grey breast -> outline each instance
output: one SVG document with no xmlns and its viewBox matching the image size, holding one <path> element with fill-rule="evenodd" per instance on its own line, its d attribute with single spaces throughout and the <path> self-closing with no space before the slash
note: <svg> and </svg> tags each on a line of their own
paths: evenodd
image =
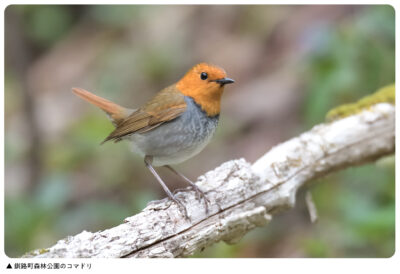
<svg viewBox="0 0 400 274">
<path fill-rule="evenodd" d="M 153 156 L 153 164 L 157 166 L 162 165 L 180 163 L 200 152 L 210 140 L 214 133 L 218 123 L 219 115 L 209 118 L 197 103 L 190 97 L 185 96 L 185 100 L 187 104 L 187 110 L 179 117 L 171 121 L 167 122 L 156 128 L 148 132 L 140 134 L 133 134 L 131 137 L 135 151 L 139 152 L 142 156 L 147 155 Z"/>
</svg>

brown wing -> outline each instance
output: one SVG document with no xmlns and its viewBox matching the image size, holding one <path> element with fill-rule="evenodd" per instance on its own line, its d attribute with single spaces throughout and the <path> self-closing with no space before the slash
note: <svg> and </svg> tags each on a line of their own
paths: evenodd
<svg viewBox="0 0 400 274">
<path fill-rule="evenodd" d="M 184 95 L 178 91 L 174 84 L 173 86 L 168 87 L 160 92 L 152 99 L 141 108 L 137 110 L 127 117 L 117 125 L 115 130 L 103 141 L 103 143 L 111 140 L 120 141 L 125 136 L 135 133 L 142 133 L 153 129 L 159 126 L 163 123 L 174 119 L 180 116 L 186 109 L 186 103 L 184 99 Z"/>
</svg>

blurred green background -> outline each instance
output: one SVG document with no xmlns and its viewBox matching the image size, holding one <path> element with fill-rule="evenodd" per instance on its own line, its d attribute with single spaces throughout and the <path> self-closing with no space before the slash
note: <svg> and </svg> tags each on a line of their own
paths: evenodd
<svg viewBox="0 0 400 274">
<path fill-rule="evenodd" d="M 220 125 L 215 137 L 202 153 L 176 168 L 192 179 L 228 160 L 243 157 L 252 163 L 274 146 L 322 122 L 327 111 L 337 105 L 355 101 L 383 86 L 395 82 L 395 13 L 391 6 L 182 6 L 75 6 L 13 5 L 6 8 L 5 16 L 5 251 L 8 256 L 17 257 L 33 249 L 47 247 L 64 237 L 86 230 L 97 231 L 117 225 L 126 217 L 137 213 L 151 200 L 163 198 L 165 194 L 145 167 L 141 158 L 131 152 L 127 142 L 99 144 L 113 128 L 101 111 L 76 97 L 70 91 L 73 86 L 81 87 L 128 107 L 139 106 L 160 89 L 175 82 L 192 66 L 202 60 L 222 66 L 237 83 L 226 89 L 223 99 Z M 304 190 L 298 194 L 296 208 L 277 216 L 266 228 L 259 228 L 249 233 L 235 246 L 220 242 L 193 257 L 390 257 L 394 252 L 395 202 L 394 155 L 372 164 L 342 171 L 312 183 L 311 188 L 320 218 L 316 224 L 310 223 L 304 200 Z M 186 185 L 169 172 L 159 171 L 172 189 Z"/>
</svg>

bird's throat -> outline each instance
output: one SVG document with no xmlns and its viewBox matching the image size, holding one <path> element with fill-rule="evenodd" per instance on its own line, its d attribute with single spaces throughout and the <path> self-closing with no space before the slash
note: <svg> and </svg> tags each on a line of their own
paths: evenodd
<svg viewBox="0 0 400 274">
<path fill-rule="evenodd" d="M 184 95 L 192 98 L 210 118 L 220 114 L 220 107 L 221 99 L 223 91 L 223 87 L 219 87 L 211 90 L 210 89 L 206 91 L 200 88 L 187 88 L 181 84 L 182 85 L 178 84 L 177 87 Z"/>
<path fill-rule="evenodd" d="M 196 104 L 198 104 L 201 108 L 209 117 L 213 117 L 220 114 L 220 104 L 221 100 L 222 92 L 215 93 L 199 94 L 195 95 L 197 96 L 192 96 L 188 95 L 194 100 Z"/>
</svg>

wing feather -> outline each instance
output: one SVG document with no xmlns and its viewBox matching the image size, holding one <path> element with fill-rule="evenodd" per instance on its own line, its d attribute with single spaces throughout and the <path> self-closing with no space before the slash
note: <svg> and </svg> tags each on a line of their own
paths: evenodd
<svg viewBox="0 0 400 274">
<path fill-rule="evenodd" d="M 149 131 L 159 126 L 164 123 L 172 120 L 180 116 L 186 109 L 186 103 L 184 99 L 184 95 L 176 89 L 175 85 L 173 85 L 158 93 L 158 94 L 141 108 L 135 111 L 118 124 L 115 129 L 102 143 L 112 140 L 116 142 L 120 141 L 125 137 L 134 133 L 141 133 Z"/>
</svg>

